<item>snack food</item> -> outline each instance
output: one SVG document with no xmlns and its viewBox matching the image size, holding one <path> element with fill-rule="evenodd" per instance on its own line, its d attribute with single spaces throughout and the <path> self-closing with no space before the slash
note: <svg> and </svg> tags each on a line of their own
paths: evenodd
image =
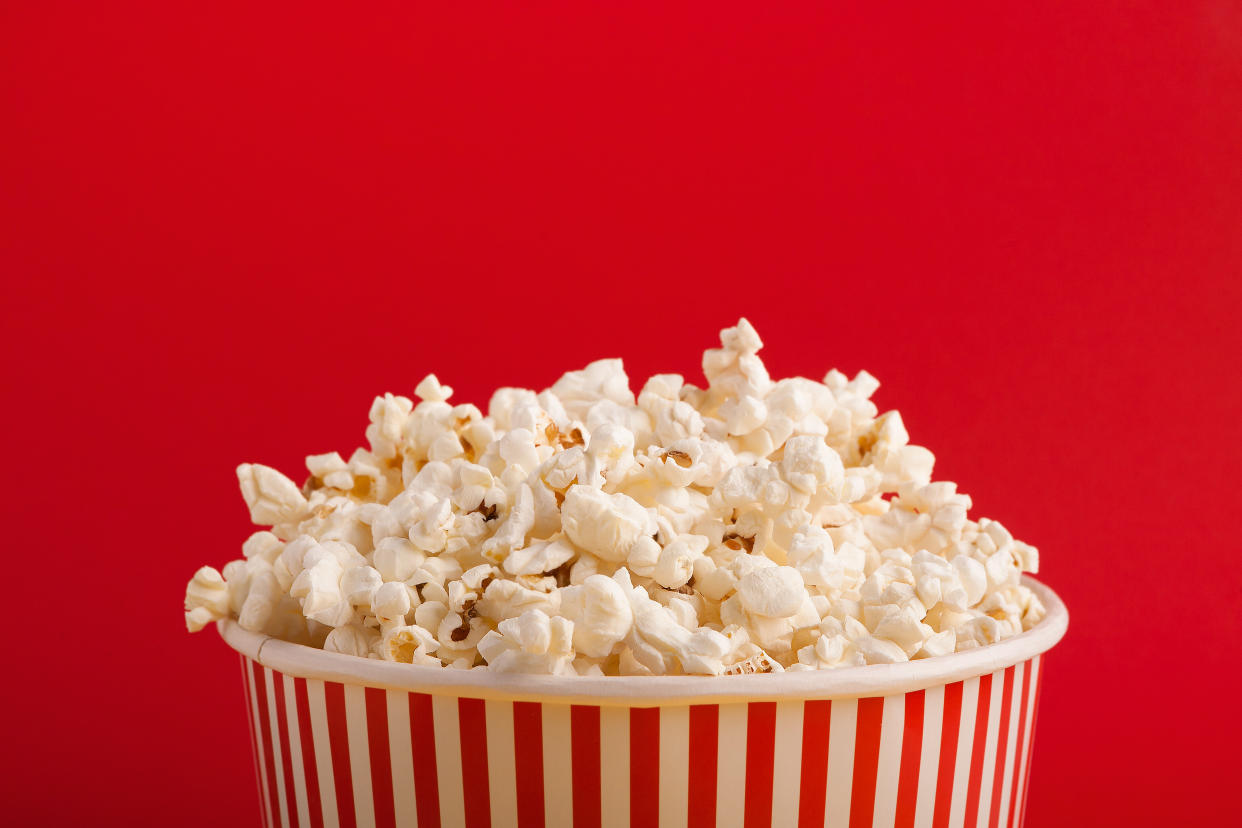
<svg viewBox="0 0 1242 828">
<path fill-rule="evenodd" d="M 897 411 L 880 414 L 870 399 L 879 383 L 864 371 L 850 380 L 834 369 L 820 383 L 800 378 L 772 381 L 757 354 L 763 344 L 746 319 L 721 333 L 721 347 L 704 353 L 705 390 L 686 384 L 678 375 L 655 375 L 634 397 L 619 360 L 602 360 L 567 374 L 542 393 L 505 387 L 493 394 L 486 417 L 474 405 L 450 405 L 452 390 L 430 375 L 415 388 L 421 403 L 389 394 L 374 401 L 366 434 L 370 449 L 310 456 L 304 487 L 265 465 L 239 466 L 240 487 L 256 523 L 273 527 L 245 541 L 242 560 L 197 572 L 186 590 L 186 622 L 191 631 L 228 616 L 247 629 L 335 652 L 423 665 L 560 675 L 742 674 L 907 661 L 985 646 L 1030 628 L 1043 617 L 1043 605 L 1018 577 L 1038 569 L 1037 551 L 1013 538 L 996 520 L 969 521 L 970 499 L 949 482 L 931 482 L 933 455 L 910 441 Z"/>
</svg>

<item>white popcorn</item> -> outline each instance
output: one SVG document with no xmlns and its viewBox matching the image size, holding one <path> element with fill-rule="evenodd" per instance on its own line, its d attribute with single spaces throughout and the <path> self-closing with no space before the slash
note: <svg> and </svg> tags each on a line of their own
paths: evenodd
<svg viewBox="0 0 1242 828">
<path fill-rule="evenodd" d="M 233 616 L 243 628 L 335 652 L 417 665 L 557 675 L 738 674 L 818 669 L 933 658 L 994 643 L 1038 624 L 1046 611 L 1019 575 L 1038 570 L 1039 552 L 992 519 L 970 520 L 971 499 L 950 482 L 931 480 L 935 456 L 911 441 L 899 412 L 880 413 L 872 398 L 880 383 L 863 370 L 851 379 L 833 369 L 819 382 L 795 377 L 773 382 L 758 355 L 763 341 L 744 318 L 702 356 L 707 388 L 693 387 L 677 374 L 653 375 L 635 398 L 620 360 L 604 359 L 567 373 L 543 392 L 505 387 L 494 392 L 485 415 L 473 405 L 451 405 L 452 390 L 429 373 L 409 398 L 386 393 L 371 404 L 364 449 L 309 455 L 304 488 L 265 465 L 242 464 L 237 476 L 253 521 L 273 529 L 254 533 L 222 571 L 201 568 L 187 584 L 185 610 L 189 630 Z"/>
<path fill-rule="evenodd" d="M 355 606 L 371 606 L 376 592 L 383 583 L 382 575 L 373 567 L 362 565 L 344 571 L 340 579 L 340 590 L 346 600 Z"/>
<path fill-rule="evenodd" d="M 224 580 L 218 571 L 210 567 L 202 567 L 195 574 L 187 586 L 185 599 L 186 623 L 190 632 L 197 632 L 206 624 L 226 617 L 230 611 L 229 592 Z"/>
<path fill-rule="evenodd" d="M 562 510 L 562 517 L 565 533 L 574 544 L 604 560 L 616 562 L 625 562 L 631 549 L 640 537 L 649 537 L 656 529 L 653 519 L 640 504 L 625 494 L 611 494 L 580 484 L 571 487 L 566 494 Z"/>
<path fill-rule="evenodd" d="M 823 491 L 834 501 L 839 500 L 844 482 L 844 467 L 840 456 L 830 449 L 821 438 L 810 435 L 792 437 L 786 444 L 784 456 L 780 463 L 781 472 L 789 484 L 799 491 L 810 494 Z"/>
<path fill-rule="evenodd" d="M 397 625 L 384 630 L 379 641 L 371 644 L 383 660 L 405 663 L 440 666 L 440 660 L 433 655 L 439 645 L 432 633 L 417 625 Z M 347 628 L 337 628 L 334 633 Z"/>
<path fill-rule="evenodd" d="M 550 618 L 542 612 L 531 610 L 516 618 L 501 621 L 496 631 L 489 631 L 479 643 L 478 650 L 487 662 L 489 668 L 497 672 L 508 672 L 559 675 L 577 675 L 571 665 L 574 654 L 572 644 L 574 623 L 563 617 Z"/>
<path fill-rule="evenodd" d="M 634 398 L 620 359 L 606 359 L 593 362 L 583 370 L 567 372 L 552 386 L 551 391 L 561 402 L 569 417 L 586 422 L 587 411 L 599 400 L 609 400 L 623 406 L 634 406 Z"/>
<path fill-rule="evenodd" d="M 305 461 L 309 472 L 325 486 L 348 491 L 354 487 L 354 477 L 344 459 L 336 451 L 325 454 L 308 456 Z"/>
<path fill-rule="evenodd" d="M 415 547 L 408 538 L 398 537 L 388 537 L 383 539 L 376 545 L 373 555 L 373 562 L 383 581 L 407 581 L 426 560 L 426 555 Z"/>
<path fill-rule="evenodd" d="M 380 585 L 374 592 L 371 602 L 371 613 L 382 623 L 390 622 L 403 618 L 413 608 L 409 588 L 403 583 L 396 581 L 390 581 Z"/>
<path fill-rule="evenodd" d="M 279 621 L 279 611 L 284 597 L 284 593 L 274 575 L 269 571 L 263 571 L 251 577 L 246 599 L 238 616 L 238 624 L 246 629 L 257 632 L 269 632 Z"/>
<path fill-rule="evenodd" d="M 738 593 L 743 607 L 749 612 L 771 618 L 786 618 L 796 614 L 808 596 L 801 574 L 795 569 L 786 565 L 753 570 L 741 578 Z"/>
<path fill-rule="evenodd" d="M 653 576 L 657 583 L 668 589 L 674 589 L 684 586 L 693 576 L 695 561 L 704 555 L 710 539 L 701 535 L 683 534 L 675 538 L 661 550 L 653 571 Z"/>
<path fill-rule="evenodd" d="M 380 634 L 375 630 L 355 623 L 336 627 L 328 633 L 323 646 L 324 651 L 346 654 L 364 658 L 370 655 L 374 646 L 380 639 Z"/>
<path fill-rule="evenodd" d="M 561 612 L 574 623 L 573 643 L 578 654 L 599 658 L 609 655 L 617 644 L 624 639 L 632 627 L 634 615 L 627 595 L 622 586 L 611 578 L 596 574 L 586 578 L 581 585 L 567 587 L 561 591 Z"/>
<path fill-rule="evenodd" d="M 516 575 L 533 575 L 553 571 L 572 559 L 577 552 L 563 539 L 555 538 L 547 541 L 535 541 L 522 549 L 511 552 L 504 560 L 503 566 L 506 572 Z"/>
<path fill-rule="evenodd" d="M 446 402 L 452 395 L 453 389 L 440 383 L 434 374 L 429 374 L 415 387 L 415 395 L 424 401 L 433 402 Z"/>
<path fill-rule="evenodd" d="M 274 525 L 297 521 L 306 513 L 308 503 L 298 488 L 293 482 L 276 470 L 259 464 L 242 464 L 237 467 L 237 474 L 243 497 L 250 511 L 252 522 L 261 525 Z"/>
</svg>

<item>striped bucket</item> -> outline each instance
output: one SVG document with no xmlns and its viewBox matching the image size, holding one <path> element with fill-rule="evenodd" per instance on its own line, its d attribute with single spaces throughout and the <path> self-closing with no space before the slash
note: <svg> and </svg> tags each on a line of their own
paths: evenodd
<svg viewBox="0 0 1242 828">
<path fill-rule="evenodd" d="M 579 678 L 512 676 L 364 661 L 259 636 L 224 621 L 220 632 L 240 652 L 265 826 L 298 828 L 419 826 L 521 828 L 533 826 L 1016 826 L 1022 823 L 1043 657 L 1064 633 L 1069 615 L 1052 591 L 1028 578 L 1048 608 L 1048 617 L 1032 630 L 997 645 L 919 662 L 819 672 L 727 677 Z"/>
</svg>

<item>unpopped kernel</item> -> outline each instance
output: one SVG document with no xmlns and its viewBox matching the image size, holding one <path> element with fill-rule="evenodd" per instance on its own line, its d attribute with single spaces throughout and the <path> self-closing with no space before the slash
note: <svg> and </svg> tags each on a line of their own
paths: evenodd
<svg viewBox="0 0 1242 828">
<path fill-rule="evenodd" d="M 503 387 L 493 395 L 486 415 L 473 405 L 451 405 L 452 389 L 430 374 L 414 390 L 420 402 L 386 393 L 371 404 L 366 449 L 310 455 L 303 486 L 265 465 L 238 466 L 241 493 L 259 530 L 242 545 L 242 559 L 196 571 L 185 592 L 186 625 L 191 631 L 228 617 L 243 628 L 333 652 L 410 664 L 558 675 L 750 674 L 904 662 L 987 646 L 1028 629 L 1042 619 L 1045 608 L 1019 577 L 1038 568 L 1038 552 L 991 519 L 969 520 L 971 500 L 951 482 L 931 480 L 934 456 L 910 440 L 899 413 L 880 413 L 871 399 L 880 383 L 864 371 L 851 379 L 833 369 L 819 382 L 801 378 L 772 380 L 758 355 L 763 342 L 744 318 L 702 359 L 707 388 L 694 387 L 677 374 L 653 375 L 635 397 L 620 360 L 601 360 L 569 373 L 543 392 Z"/>
</svg>

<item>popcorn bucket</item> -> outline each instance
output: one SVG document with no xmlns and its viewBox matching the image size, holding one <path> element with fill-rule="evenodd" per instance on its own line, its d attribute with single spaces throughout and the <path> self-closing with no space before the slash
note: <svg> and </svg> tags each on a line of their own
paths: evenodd
<svg viewBox="0 0 1242 828">
<path fill-rule="evenodd" d="M 494 674 L 364 660 L 279 641 L 221 621 L 221 636 L 240 654 L 265 826 L 295 828 L 596 826 L 1018 826 L 1023 819 L 1044 653 L 1061 639 L 1069 622 L 1066 608 L 1051 590 L 1027 576 L 1026 583 L 1044 602 L 1048 616 L 1032 629 L 996 645 L 916 662 L 811 672 L 721 677 L 559 677 Z"/>
</svg>

